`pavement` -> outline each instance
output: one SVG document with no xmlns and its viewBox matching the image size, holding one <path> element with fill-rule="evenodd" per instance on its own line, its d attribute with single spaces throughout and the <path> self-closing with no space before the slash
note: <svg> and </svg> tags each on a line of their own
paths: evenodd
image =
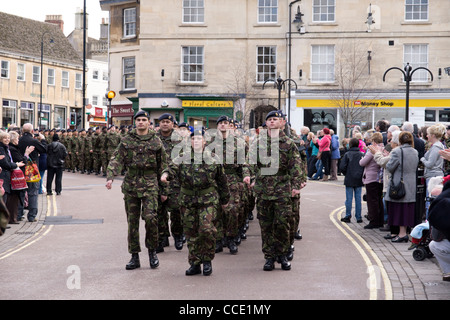
<svg viewBox="0 0 450 320">
<path fill-rule="evenodd" d="M 375 265 L 379 266 L 378 270 L 371 270 L 375 273 L 384 273 L 388 279 L 387 283 L 388 291 L 385 298 L 395 300 L 450 300 L 450 282 L 442 282 L 442 273 L 435 257 L 427 258 L 421 261 L 417 261 L 413 258 L 412 250 L 407 250 L 411 243 L 394 243 L 383 238 L 387 234 L 376 229 L 363 229 L 367 222 L 364 218 L 364 223 L 356 223 L 353 217 L 351 224 L 340 222 L 340 218 L 344 211 L 343 206 L 331 211 L 330 218 L 342 233 L 351 234 L 348 241 L 359 241 L 355 246 L 365 247 L 366 252 L 369 252 L 367 259 L 372 259 Z M 51 225 L 44 224 L 46 216 L 56 216 L 56 212 L 52 212 L 52 203 L 58 199 L 56 195 L 50 196 L 43 194 L 39 196 L 39 207 L 37 221 L 33 222 L 23 221 L 16 225 L 12 225 L 0 239 L 0 260 L 4 259 L 13 254 L 20 248 L 31 245 L 36 241 L 36 237 L 40 237 L 51 229 Z M 343 177 L 339 177 L 337 181 L 319 182 L 313 181 L 309 183 L 333 185 L 337 188 L 343 188 Z M 363 216 L 367 211 L 363 201 Z M 341 199 L 343 205 L 345 199 Z"/>
</svg>

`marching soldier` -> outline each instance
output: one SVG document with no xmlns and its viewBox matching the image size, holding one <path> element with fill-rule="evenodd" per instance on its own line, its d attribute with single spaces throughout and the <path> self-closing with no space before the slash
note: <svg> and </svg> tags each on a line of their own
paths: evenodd
<svg viewBox="0 0 450 320">
<path fill-rule="evenodd" d="M 170 213 L 170 230 L 174 239 L 176 249 L 181 250 L 183 246 L 183 229 L 180 209 L 178 203 L 178 196 L 180 192 L 180 186 L 177 179 L 172 179 L 168 185 L 169 190 L 167 200 L 162 202 L 159 208 L 158 216 L 159 224 L 158 222 L 159 230 L 160 244 L 157 250 L 159 252 L 164 252 L 164 246 L 168 246 L 169 228 L 169 211 Z M 168 159 L 172 159 L 171 156 L 174 147 L 180 143 L 181 139 L 176 130 L 174 130 L 174 116 L 169 113 L 165 113 L 159 117 L 160 130 L 156 134 L 161 140 L 164 146 Z"/>
<path fill-rule="evenodd" d="M 301 164 L 299 151 L 292 140 L 286 136 L 284 132 L 280 130 L 282 113 L 273 110 L 266 117 L 267 135 L 263 130 L 250 147 L 248 164 L 253 165 L 255 181 L 251 183 L 250 170 L 245 170 L 244 182 L 253 185 L 257 199 L 257 215 L 261 229 L 262 249 L 266 261 L 262 270 L 269 271 L 273 270 L 275 261 L 280 262 L 283 270 L 291 270 L 291 263 L 286 259 L 290 246 L 290 230 L 289 221 L 292 214 L 291 199 L 301 192 Z"/>
<path fill-rule="evenodd" d="M 93 135 L 93 129 L 89 128 L 85 137 L 85 144 L 83 152 L 84 152 L 85 164 L 85 170 L 89 176 L 91 174 L 93 170 L 93 165 L 92 167 L 93 161 L 93 138 L 92 133 Z"/>
<path fill-rule="evenodd" d="M 86 144 L 87 143 L 86 138 L 86 130 L 84 129 L 80 129 L 79 132 L 78 139 L 78 143 L 77 154 L 79 163 L 78 167 L 80 171 L 81 174 L 84 174 L 86 171 L 86 157 L 85 151 L 87 147 Z"/>
<path fill-rule="evenodd" d="M 101 148 L 100 157 L 102 171 L 104 176 L 106 177 L 106 171 L 108 164 L 109 161 L 108 156 L 106 149 L 106 143 L 107 129 L 106 127 L 102 127 L 100 136 L 99 137 L 99 141 L 97 142 L 100 148 Z M 99 173 L 100 175 L 100 170 Z"/>
<path fill-rule="evenodd" d="M 79 147 L 79 140 L 78 138 L 79 134 L 77 130 L 75 128 L 73 131 L 71 142 L 71 169 L 74 174 L 79 165 L 78 151 Z"/>
<path fill-rule="evenodd" d="M 187 239 L 189 269 L 186 270 L 186 275 L 193 275 L 202 273 L 201 266 L 203 263 L 203 273 L 206 277 L 212 273 L 212 261 L 215 255 L 216 230 L 215 221 L 219 204 L 225 209 L 229 199 L 229 192 L 223 168 L 218 157 L 204 149 L 205 143 L 204 130 L 198 129 L 191 133 L 191 152 L 182 155 L 172 161 L 161 177 L 161 181 L 165 183 L 171 179 L 178 179 L 181 185 L 179 201 L 183 215 L 184 232 Z"/>
<path fill-rule="evenodd" d="M 111 189 L 114 177 L 122 172 L 123 168 L 127 169 L 122 185 L 128 224 L 128 251 L 133 256 L 125 268 L 129 270 L 140 268 L 139 252 L 141 251 L 139 239 L 139 220 L 141 216 L 145 222 L 146 237 L 145 245 L 148 249 L 150 264 L 150 268 L 156 268 L 160 265 L 156 252 L 156 248 L 158 244 L 158 231 L 157 212 L 161 172 L 167 165 L 167 159 L 162 142 L 156 135 L 154 131 L 149 129 L 149 114 L 144 111 L 138 111 L 134 117 L 136 129 L 122 139 L 109 163 L 107 170 L 107 189 Z"/>
<path fill-rule="evenodd" d="M 111 125 L 108 130 L 105 141 L 106 157 L 106 162 L 107 160 L 106 168 L 115 150 L 119 144 L 120 142 L 120 136 L 116 131 L 116 127 L 113 125 Z"/>
</svg>

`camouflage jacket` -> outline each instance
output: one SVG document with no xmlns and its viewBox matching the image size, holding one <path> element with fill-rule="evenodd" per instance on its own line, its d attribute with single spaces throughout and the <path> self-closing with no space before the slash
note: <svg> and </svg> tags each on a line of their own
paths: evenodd
<svg viewBox="0 0 450 320">
<path fill-rule="evenodd" d="M 255 180 L 254 190 L 256 195 L 263 200 L 276 200 L 285 197 L 291 197 L 292 188 L 300 190 L 301 184 L 306 181 L 306 173 L 303 166 L 299 152 L 293 140 L 286 136 L 284 132 L 280 131 L 278 139 L 273 139 L 267 134 L 261 134 L 251 143 L 248 155 L 248 162 L 253 171 L 245 171 L 244 176 L 249 176 L 253 173 Z"/>
<path fill-rule="evenodd" d="M 211 205 L 224 204 L 228 203 L 230 197 L 227 179 L 222 166 L 218 157 L 207 151 L 200 154 L 195 154 L 191 149 L 191 154 L 185 154 L 174 159 L 164 171 L 168 173 L 169 180 L 178 178 L 181 186 L 181 191 L 179 197 L 179 202 L 181 206 Z"/>
<path fill-rule="evenodd" d="M 113 132 L 109 132 L 106 134 L 105 143 L 105 148 L 108 153 L 111 154 L 114 152 L 121 141 L 121 136 L 117 133 Z"/>
<path fill-rule="evenodd" d="M 172 159 L 172 158 L 176 158 L 176 157 L 172 155 L 172 150 L 173 152 L 175 146 L 179 146 L 181 149 L 181 145 L 179 145 L 182 141 L 181 137 L 179 136 L 175 130 L 172 130 L 171 134 L 167 137 L 162 135 L 160 130 L 155 134 L 160 138 L 166 152 L 167 157 L 169 164 Z M 173 191 L 177 191 L 180 187 L 180 185 L 178 179 L 174 178 L 175 179 L 171 179 L 168 186 L 169 190 Z M 178 149 L 174 151 L 177 152 L 177 156 L 179 154 Z"/>
<path fill-rule="evenodd" d="M 246 156 L 248 150 L 248 146 L 244 139 L 231 134 L 230 133 L 226 139 L 223 139 L 222 134 L 218 131 L 216 135 L 213 136 L 211 142 L 207 144 L 207 149 L 219 157 L 220 163 L 222 162 L 229 184 L 241 182 L 243 181 L 243 168 L 247 167 Z"/>
<path fill-rule="evenodd" d="M 112 156 L 107 169 L 107 180 L 113 180 L 115 175 L 121 174 L 123 168 L 127 170 L 122 186 L 122 192 L 128 195 L 132 195 L 140 198 L 145 197 L 158 195 L 161 188 L 161 194 L 167 195 L 167 189 L 160 181 L 160 177 L 163 169 L 167 167 L 168 161 L 162 142 L 156 135 L 154 131 L 150 130 L 148 134 L 141 136 L 136 134 L 136 130 L 132 130 L 130 134 L 124 137 L 115 151 Z"/>
</svg>

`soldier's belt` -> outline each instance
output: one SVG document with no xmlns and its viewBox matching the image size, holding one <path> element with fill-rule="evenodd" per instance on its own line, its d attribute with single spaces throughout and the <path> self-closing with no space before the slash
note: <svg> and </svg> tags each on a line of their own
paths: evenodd
<svg viewBox="0 0 450 320">
<path fill-rule="evenodd" d="M 154 169 L 145 169 L 133 168 L 129 168 L 128 170 L 128 174 L 132 176 L 142 176 L 146 175 L 155 174 L 156 172 L 156 170 Z"/>
<path fill-rule="evenodd" d="M 188 195 L 193 196 L 197 196 L 204 195 L 215 190 L 215 189 L 212 185 L 211 187 L 204 189 L 198 190 L 194 190 L 182 187 L 181 187 L 180 191 L 185 194 Z"/>
</svg>

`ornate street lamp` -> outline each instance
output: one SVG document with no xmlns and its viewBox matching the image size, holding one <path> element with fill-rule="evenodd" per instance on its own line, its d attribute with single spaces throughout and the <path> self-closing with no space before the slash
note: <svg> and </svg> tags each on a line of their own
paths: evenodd
<svg viewBox="0 0 450 320">
<path fill-rule="evenodd" d="M 410 83 L 412 79 L 413 74 L 418 70 L 426 70 L 431 76 L 431 81 L 433 81 L 433 76 L 432 72 L 428 69 L 424 67 L 418 67 L 414 69 L 413 70 L 411 66 L 408 62 L 403 70 L 397 67 L 392 67 L 386 70 L 383 76 L 383 82 L 385 81 L 385 77 L 387 73 L 391 70 L 395 69 L 400 71 L 403 74 L 405 83 L 406 83 L 406 99 L 405 106 L 406 104 L 405 117 L 405 121 L 409 121 L 409 99 Z"/>
<path fill-rule="evenodd" d="M 38 118 L 38 128 L 41 129 L 41 116 L 42 106 L 43 86 L 43 58 L 44 40 L 44 36 L 50 31 L 46 31 L 42 34 L 41 41 L 41 51 L 40 70 L 40 101 L 39 108 L 38 113 L 39 111 Z M 50 39 L 49 43 L 53 43 L 54 42 L 53 39 Z"/>
</svg>

